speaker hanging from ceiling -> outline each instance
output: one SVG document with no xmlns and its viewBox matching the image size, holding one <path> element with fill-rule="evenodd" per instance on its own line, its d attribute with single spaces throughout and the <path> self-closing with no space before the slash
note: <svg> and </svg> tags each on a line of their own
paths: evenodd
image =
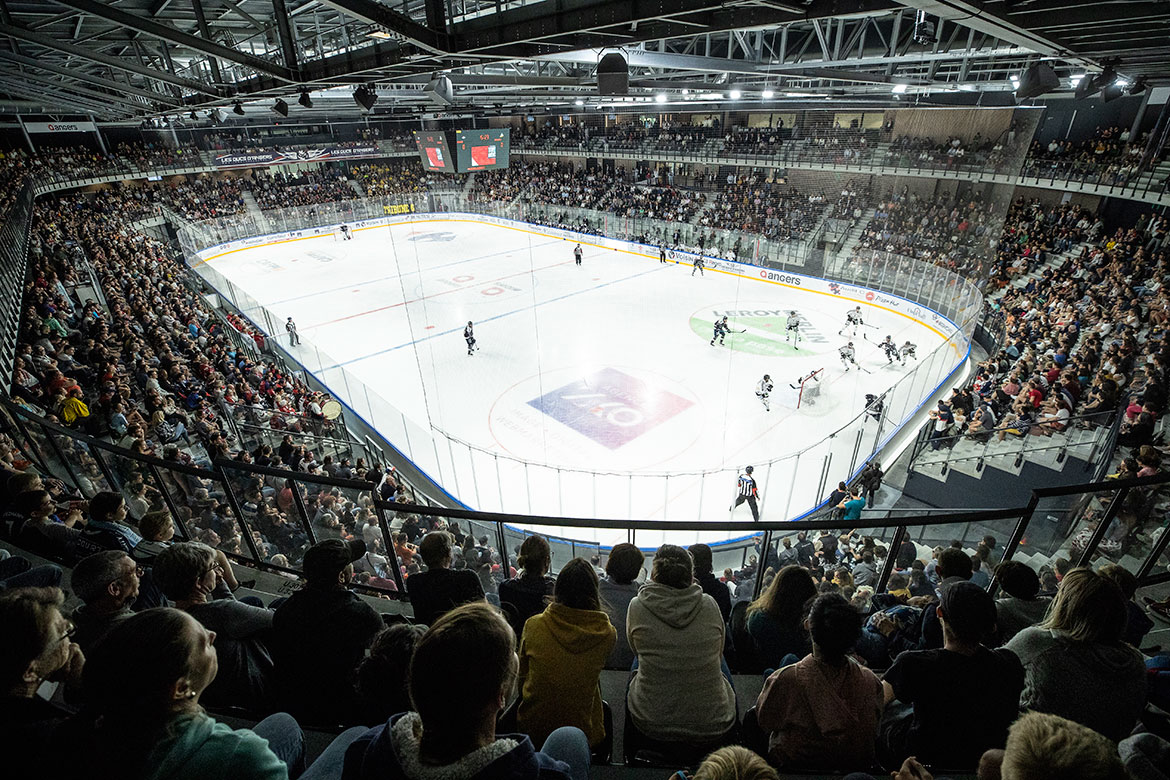
<svg viewBox="0 0 1170 780">
<path fill-rule="evenodd" d="M 1027 68 L 1021 76 L 1019 82 L 1019 86 L 1015 91 L 1015 95 L 1018 100 L 1022 100 L 1035 97 L 1058 89 L 1060 85 L 1060 80 L 1052 66 L 1047 62 L 1038 62 Z"/>
<path fill-rule="evenodd" d="M 364 85 L 357 87 L 353 94 L 353 98 L 357 104 L 367 111 L 371 110 L 378 98 L 376 94 Z"/>
<path fill-rule="evenodd" d="M 275 103 L 272 107 L 272 110 L 276 113 L 284 117 L 287 117 L 289 112 L 289 107 L 286 101 L 282 99 L 277 99 Z"/>
<path fill-rule="evenodd" d="M 308 91 L 303 91 L 300 96 L 298 100 L 298 104 L 307 109 L 313 108 L 313 103 Z"/>
<path fill-rule="evenodd" d="M 451 80 L 446 76 L 439 76 L 429 81 L 424 90 L 424 95 L 426 99 L 432 102 L 441 103 L 445 105 L 453 105 L 455 101 L 453 87 Z"/>
<path fill-rule="evenodd" d="M 627 61 L 621 54 L 614 52 L 603 56 L 599 62 L 597 70 L 598 91 L 601 96 L 612 96 L 627 95 L 629 90 L 629 71 Z"/>
</svg>

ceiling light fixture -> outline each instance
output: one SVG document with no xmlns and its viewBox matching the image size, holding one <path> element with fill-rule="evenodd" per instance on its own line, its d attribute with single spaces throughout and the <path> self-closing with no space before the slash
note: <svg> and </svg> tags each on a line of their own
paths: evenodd
<svg viewBox="0 0 1170 780">
<path fill-rule="evenodd" d="M 761 97 L 765 99 L 770 99 L 774 97 L 774 91 L 770 89 L 764 89 L 761 93 Z"/>
<path fill-rule="evenodd" d="M 742 96 L 742 92 L 738 89 L 732 89 L 730 92 L 730 98 L 733 100 L 739 100 Z"/>
<path fill-rule="evenodd" d="M 307 109 L 310 109 L 314 106 L 309 92 L 303 90 L 298 99 L 298 104 Z"/>
<path fill-rule="evenodd" d="M 245 114 L 241 101 L 238 100 L 233 102 L 233 107 L 232 111 L 236 114 L 242 116 Z"/>
<path fill-rule="evenodd" d="M 897 94 L 902 94 L 906 92 L 908 88 L 908 84 L 901 83 L 895 84 L 892 88 L 892 93 Z"/>
<path fill-rule="evenodd" d="M 666 103 L 667 99 L 666 94 L 662 93 L 657 93 L 655 97 L 655 101 L 660 104 Z"/>
</svg>

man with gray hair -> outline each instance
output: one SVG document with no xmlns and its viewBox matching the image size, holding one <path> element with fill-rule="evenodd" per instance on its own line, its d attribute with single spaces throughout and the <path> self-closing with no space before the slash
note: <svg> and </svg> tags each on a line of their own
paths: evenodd
<svg viewBox="0 0 1170 780">
<path fill-rule="evenodd" d="M 85 651 L 98 642 L 116 623 L 132 615 L 131 606 L 138 594 L 141 570 L 131 557 L 120 550 L 105 550 L 85 557 L 74 567 L 70 581 L 71 590 L 85 603 L 75 608 L 70 617 L 76 628 L 73 640 Z"/>
</svg>

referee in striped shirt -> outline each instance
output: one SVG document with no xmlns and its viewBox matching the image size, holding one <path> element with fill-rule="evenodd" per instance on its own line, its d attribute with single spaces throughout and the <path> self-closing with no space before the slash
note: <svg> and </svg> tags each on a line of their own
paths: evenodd
<svg viewBox="0 0 1170 780">
<path fill-rule="evenodd" d="M 750 465 L 745 468 L 744 473 L 738 477 L 738 491 L 736 499 L 730 510 L 732 512 L 742 503 L 746 501 L 751 509 L 754 521 L 759 523 L 760 519 L 758 507 L 758 486 L 752 475 L 754 468 Z"/>
</svg>

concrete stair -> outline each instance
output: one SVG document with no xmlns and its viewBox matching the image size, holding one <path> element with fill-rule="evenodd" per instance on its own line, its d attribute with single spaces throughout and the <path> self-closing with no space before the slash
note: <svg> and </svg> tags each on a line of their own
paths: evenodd
<svg viewBox="0 0 1170 780">
<path fill-rule="evenodd" d="M 267 217 L 255 199 L 251 191 L 244 189 L 241 194 L 241 198 L 245 205 L 246 211 L 253 219 L 256 225 L 261 229 L 262 233 L 268 233 L 272 232 L 272 227 Z"/>
</svg>

